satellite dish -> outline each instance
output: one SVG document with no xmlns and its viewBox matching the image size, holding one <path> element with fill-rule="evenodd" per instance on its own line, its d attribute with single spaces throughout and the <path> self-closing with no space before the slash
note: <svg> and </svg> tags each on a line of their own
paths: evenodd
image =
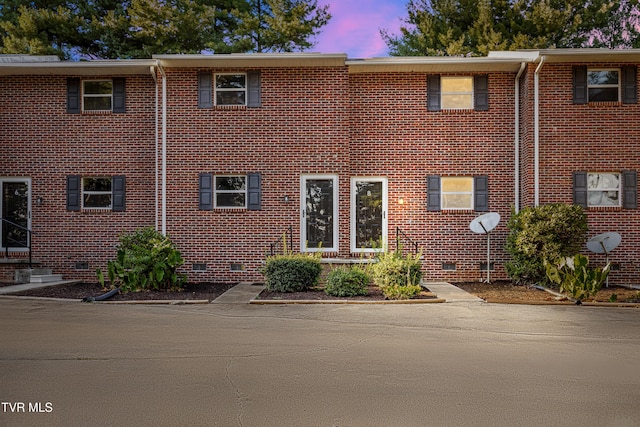
<svg viewBox="0 0 640 427">
<path fill-rule="evenodd" d="M 595 236 L 590 239 L 586 244 L 588 249 L 592 252 L 600 254 L 604 253 L 606 258 L 606 263 L 609 264 L 609 253 L 615 249 L 621 242 L 621 235 L 616 232 L 607 232 Z M 606 286 L 609 287 L 609 277 L 607 276 L 606 282 Z"/>
<path fill-rule="evenodd" d="M 621 242 L 621 234 L 614 232 L 608 232 L 606 233 L 600 234 L 593 237 L 586 243 L 588 249 L 593 252 L 599 254 L 603 253 L 607 254 L 615 249 Z"/>
<path fill-rule="evenodd" d="M 490 233 L 498 224 L 500 220 L 500 216 L 498 213 L 494 213 L 490 212 L 479 216 L 472 220 L 469 227 L 472 232 L 479 234 L 487 234 L 487 260 L 486 264 L 487 274 L 486 283 L 490 283 Z"/>
<path fill-rule="evenodd" d="M 475 233 L 482 234 L 487 234 L 493 230 L 498 224 L 500 220 L 500 215 L 497 213 L 490 212 L 477 217 L 471 221 L 470 226 L 471 231 Z"/>
</svg>

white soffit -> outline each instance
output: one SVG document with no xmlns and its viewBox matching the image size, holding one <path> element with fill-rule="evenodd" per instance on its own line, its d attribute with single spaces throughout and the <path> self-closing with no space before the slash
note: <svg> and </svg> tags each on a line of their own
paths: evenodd
<svg viewBox="0 0 640 427">
<path fill-rule="evenodd" d="M 175 55 L 154 55 L 153 58 L 159 60 L 162 66 L 168 68 L 186 67 L 193 68 L 251 68 L 256 67 L 260 68 L 267 67 L 339 67 L 343 66 L 347 57 L 346 54 L 295 53 L 250 53 L 248 54 L 222 54 L 208 55 L 204 54 L 186 55 L 177 54 Z"/>
<path fill-rule="evenodd" d="M 531 57 L 521 55 L 517 57 L 498 58 L 484 57 L 397 57 L 350 60 L 346 62 L 350 73 L 376 73 L 393 72 L 440 73 L 473 72 L 517 72 L 522 62 L 531 62 Z"/>
<path fill-rule="evenodd" d="M 0 61 L 0 75 L 76 75 L 80 76 L 121 75 L 127 75 L 150 74 L 150 67 L 156 66 L 156 60 L 104 60 L 82 61 L 50 61 L 34 62 L 30 61 L 22 62 L 6 62 Z"/>
</svg>

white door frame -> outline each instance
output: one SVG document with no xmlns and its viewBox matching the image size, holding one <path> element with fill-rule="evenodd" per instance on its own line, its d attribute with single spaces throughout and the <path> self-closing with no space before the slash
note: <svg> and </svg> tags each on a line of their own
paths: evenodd
<svg viewBox="0 0 640 427">
<path fill-rule="evenodd" d="M 32 225 L 31 213 L 32 205 L 31 206 L 32 199 L 31 195 L 32 187 L 31 178 L 25 177 L 0 177 L 0 214 L 1 216 L 3 211 L 4 185 L 6 183 L 27 183 L 27 229 L 32 230 Z M 2 226 L 0 223 L 0 249 L 5 252 L 6 248 L 6 242 L 3 241 L 2 231 Z M 28 252 L 28 247 L 23 248 L 19 247 L 9 247 L 10 251 L 15 252 Z M 31 237 L 30 233 L 27 233 L 27 245 L 29 245 L 29 240 Z"/>
<path fill-rule="evenodd" d="M 371 253 L 383 252 L 385 247 L 387 247 L 388 237 L 388 223 L 387 219 L 388 203 L 388 180 L 384 177 L 374 177 L 366 176 L 364 177 L 352 177 L 351 180 L 350 215 L 351 224 L 350 231 L 350 240 L 351 252 L 356 253 L 358 252 Z M 356 246 L 356 228 L 357 224 L 356 217 L 356 182 L 382 182 L 382 246 L 379 248 L 364 248 Z"/>
<path fill-rule="evenodd" d="M 338 252 L 339 244 L 339 237 L 338 233 L 339 227 L 339 198 L 338 175 L 330 174 L 306 174 L 301 176 L 301 195 L 300 199 L 301 203 L 300 210 L 301 217 L 300 234 L 300 247 L 301 252 Z M 307 225 L 306 184 L 308 180 L 333 180 L 333 192 L 332 196 L 333 210 L 332 214 L 333 220 L 332 228 L 333 238 L 333 244 L 331 247 L 311 248 L 307 247 L 308 238 L 307 237 Z"/>
</svg>

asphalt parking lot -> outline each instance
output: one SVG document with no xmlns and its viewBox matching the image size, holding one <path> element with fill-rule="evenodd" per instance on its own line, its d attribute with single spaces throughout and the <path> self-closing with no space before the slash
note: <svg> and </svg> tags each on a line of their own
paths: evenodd
<svg viewBox="0 0 640 427">
<path fill-rule="evenodd" d="M 405 305 L 250 305 L 246 303 L 224 303 L 201 305 L 116 305 L 30 300 L 0 299 L 0 401 L 0 426 L 99 426 L 106 425 L 173 426 L 179 425 L 254 426 L 640 426 L 640 309 L 564 306 L 497 305 L 465 301 L 441 304 Z"/>
</svg>

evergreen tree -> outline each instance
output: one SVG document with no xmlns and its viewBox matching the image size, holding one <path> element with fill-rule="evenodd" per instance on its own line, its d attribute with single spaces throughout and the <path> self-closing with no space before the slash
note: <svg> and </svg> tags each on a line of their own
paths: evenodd
<svg viewBox="0 0 640 427">
<path fill-rule="evenodd" d="M 640 45 L 638 34 L 638 0 L 592 0 L 588 1 L 570 0 L 410 0 L 407 6 L 408 16 L 398 35 L 394 35 L 383 29 L 381 33 L 389 48 L 391 55 L 402 56 L 425 55 L 485 55 L 492 50 L 598 47 L 623 48 Z"/>
<path fill-rule="evenodd" d="M 318 6 L 317 0 L 80 0 L 76 1 L 52 0 L 46 1 L 6 0 L 0 6 L 0 53 L 39 54 L 55 54 L 65 59 L 82 57 L 99 58 L 147 58 L 154 54 L 212 52 L 217 53 L 249 52 L 280 52 L 301 51 L 313 46 L 309 41 L 330 19 L 329 6 Z"/>
</svg>

